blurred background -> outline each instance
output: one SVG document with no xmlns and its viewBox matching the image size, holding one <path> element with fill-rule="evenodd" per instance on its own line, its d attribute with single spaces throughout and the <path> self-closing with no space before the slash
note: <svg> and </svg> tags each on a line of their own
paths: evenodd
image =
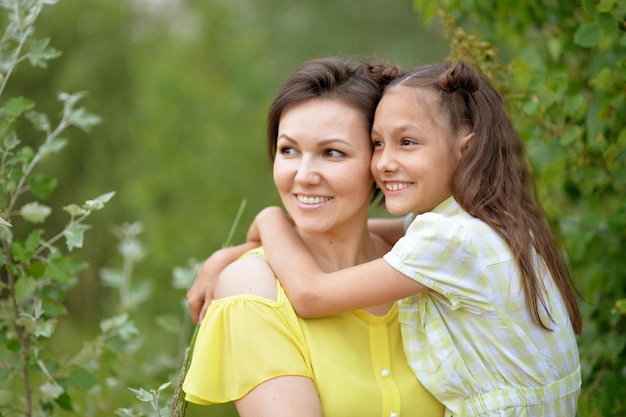
<svg viewBox="0 0 626 417">
<path fill-rule="evenodd" d="M 247 200 L 244 213 L 232 241 L 241 241 L 254 214 L 265 205 L 280 203 L 275 193 L 265 147 L 265 120 L 267 108 L 282 81 L 305 60 L 330 55 L 358 59 L 383 59 L 406 68 L 443 59 L 449 50 L 437 27 L 423 27 L 411 0 L 328 0 L 306 1 L 280 0 L 61 0 L 56 6 L 45 8 L 37 24 L 37 37 L 51 37 L 51 44 L 63 53 L 44 69 L 23 65 L 13 78 L 6 96 L 22 95 L 36 101 L 38 110 L 54 117 L 62 108 L 55 98 L 59 91 L 89 93 L 81 104 L 102 118 L 102 123 L 89 133 L 73 128 L 65 134 L 71 142 L 63 152 L 46 161 L 41 169 L 59 179 L 59 186 L 48 205 L 55 207 L 82 202 L 113 190 L 117 193 L 105 209 L 90 216 L 84 247 L 74 252 L 91 265 L 68 297 L 69 314 L 63 318 L 56 335 L 60 349 L 74 350 L 80 341 L 98 334 L 97 322 L 110 315 L 120 295 L 100 283 L 99 269 L 120 263 L 113 228 L 124 223 L 142 222 L 145 257 L 135 268 L 133 280 L 150 284 L 152 293 L 137 315 L 144 339 L 162 355 L 179 358 L 182 343 L 179 334 L 165 332 L 153 325 L 154 317 L 170 314 L 184 315 L 184 290 L 172 291 L 172 269 L 205 258 L 224 243 L 243 199 Z M 47 226 L 59 230 L 67 220 L 67 214 L 56 209 Z M 195 411 L 220 416 L 221 409 Z M 130 391 L 127 398 L 118 399 L 122 405 L 132 398 Z"/>
<path fill-rule="evenodd" d="M 54 209 L 45 223 L 46 232 L 62 230 L 69 219 L 62 207 L 115 191 L 115 198 L 89 217 L 84 246 L 70 253 L 90 264 L 67 295 L 68 314 L 61 317 L 50 346 L 54 359 L 69 359 L 80 350 L 99 356 L 103 367 L 91 362 L 63 381 L 71 395 L 89 404 L 75 414 L 97 416 L 139 403 L 127 387 L 155 389 L 168 380 L 174 383 L 193 329 L 184 298 L 199 263 L 228 240 L 243 201 L 247 204 L 232 237 L 232 244 L 242 241 L 251 219 L 264 206 L 281 203 L 275 193 L 265 146 L 265 120 L 267 109 L 280 84 L 305 60 L 325 56 L 370 60 L 381 59 L 408 68 L 453 56 L 476 61 L 506 96 L 511 115 L 522 136 L 538 182 L 539 197 L 563 239 L 578 289 L 585 330 L 579 339 L 583 385 L 578 416 L 626 416 L 623 388 L 626 375 L 626 275 L 624 271 L 626 232 L 626 0 L 583 0 L 579 2 L 468 0 L 316 0 L 58 0 L 45 0 L 46 6 L 36 25 L 36 39 L 51 37 L 51 44 L 63 54 L 41 69 L 24 62 L 12 76 L 4 97 L 24 96 L 36 103 L 36 110 L 56 119 L 62 108 L 56 94 L 88 92 L 80 104 L 103 119 L 90 133 L 73 128 L 63 133 L 70 145 L 37 166 L 37 172 L 59 180 L 57 190 L 45 204 Z M 102 320 L 129 312 L 131 324 L 104 345 L 84 344 L 100 335 Z M 189 416 L 236 416 L 233 406 L 190 407 Z M 113 280 L 121 268 L 131 276 L 130 290 Z M 123 243 L 118 238 L 123 230 L 142 232 Z M 39 146 L 37 134 L 20 137 L 26 145 Z M 172 386 L 164 388 L 161 406 L 174 394 Z M 20 352 L 9 342 L 3 360 Z M 1 0 L 3 14 L 17 1 Z M 446 8 L 448 19 L 435 19 L 440 7 Z M 17 235 L 21 226 L 19 221 L 12 226 Z M 0 49 L 0 62 L 9 54 Z M 130 412 L 119 417 L 140 416 Z"/>
</svg>

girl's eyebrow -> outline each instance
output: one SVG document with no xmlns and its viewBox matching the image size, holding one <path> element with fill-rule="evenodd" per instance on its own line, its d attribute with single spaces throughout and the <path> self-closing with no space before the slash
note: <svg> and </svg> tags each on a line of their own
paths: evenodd
<svg viewBox="0 0 626 417">
<path fill-rule="evenodd" d="M 390 130 L 395 134 L 409 132 L 422 133 L 425 131 L 419 127 L 418 126 L 405 124 L 406 125 L 395 126 Z M 371 133 L 374 134 L 378 134 L 377 130 L 374 128 L 372 128 Z"/>
</svg>

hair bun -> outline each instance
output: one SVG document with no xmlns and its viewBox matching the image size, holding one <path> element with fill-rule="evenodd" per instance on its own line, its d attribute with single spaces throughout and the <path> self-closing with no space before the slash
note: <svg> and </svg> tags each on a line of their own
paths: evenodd
<svg viewBox="0 0 626 417">
<path fill-rule="evenodd" d="M 442 74 L 439 79 L 439 86 L 445 91 L 451 92 L 460 91 L 468 94 L 476 92 L 478 90 L 480 82 L 480 75 L 473 69 L 461 61 L 459 61 Z"/>
<path fill-rule="evenodd" d="M 406 71 L 402 69 L 388 64 L 381 63 L 377 64 L 367 64 L 367 70 L 368 74 L 373 78 L 378 80 L 383 85 L 389 84 L 392 81 L 400 77 L 406 73 Z"/>
</svg>

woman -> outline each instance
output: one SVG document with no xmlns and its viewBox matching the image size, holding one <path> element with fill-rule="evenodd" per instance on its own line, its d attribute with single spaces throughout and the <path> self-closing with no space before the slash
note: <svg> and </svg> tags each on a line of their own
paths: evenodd
<svg viewBox="0 0 626 417">
<path fill-rule="evenodd" d="M 241 416 L 347 416 L 443 416 L 443 407 L 414 377 L 403 353 L 396 302 L 320 319 L 306 320 L 297 316 L 265 259 L 261 248 L 227 266 L 218 278 L 213 299 L 200 328 L 191 365 L 183 386 L 188 401 L 206 405 L 234 401 Z M 381 238 L 370 233 L 367 226 L 368 207 L 376 192 L 370 170 L 371 147 L 370 132 L 374 113 L 383 86 L 398 73 L 397 69 L 347 63 L 336 58 L 308 61 L 285 82 L 270 108 L 267 135 L 275 183 L 285 208 L 292 218 L 298 233 L 317 261 L 329 272 L 369 261 L 387 252 L 390 246 Z"/>
</svg>

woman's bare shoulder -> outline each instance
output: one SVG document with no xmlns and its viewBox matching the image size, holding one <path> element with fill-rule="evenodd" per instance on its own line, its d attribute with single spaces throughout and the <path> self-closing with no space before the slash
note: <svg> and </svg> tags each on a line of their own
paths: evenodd
<svg viewBox="0 0 626 417">
<path fill-rule="evenodd" d="M 269 265 L 261 255 L 255 254 L 249 254 L 232 263 L 223 270 L 218 277 L 215 289 L 215 299 L 225 298 L 225 297 L 241 295 L 254 295 L 272 300 L 276 300 L 277 294 L 275 277 Z"/>
</svg>

